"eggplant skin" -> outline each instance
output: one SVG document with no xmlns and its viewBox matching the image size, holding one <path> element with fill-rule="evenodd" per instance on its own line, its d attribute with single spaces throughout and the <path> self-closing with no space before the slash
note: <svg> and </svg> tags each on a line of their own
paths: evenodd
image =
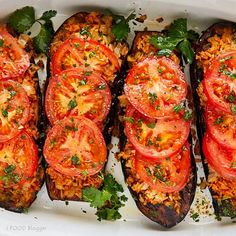
<svg viewBox="0 0 236 236">
<path fill-rule="evenodd" d="M 130 192 L 138 208 L 144 216 L 166 228 L 170 228 L 176 225 L 184 219 L 189 210 L 194 198 L 196 189 L 197 181 L 197 171 L 195 162 L 193 154 L 191 148 L 191 165 L 190 176 L 189 180 L 184 189 L 180 191 L 181 205 L 180 211 L 179 215 L 174 209 L 163 204 L 158 204 L 154 205 L 150 203 L 144 205 L 139 199 L 139 194 L 134 191 L 128 186 Z M 120 104 L 118 100 L 118 96 L 122 95 L 126 76 L 130 66 L 127 62 L 123 69 L 122 79 L 121 77 L 115 81 L 116 85 L 116 92 L 117 98 L 116 102 L 117 110 L 117 116 L 123 116 L 125 112 L 123 108 Z M 124 128 L 122 123 L 117 119 L 117 130 L 119 137 L 119 147 L 121 151 L 123 151 L 127 142 L 127 138 L 124 132 Z M 130 54 L 132 54 L 139 50 L 136 44 L 139 40 L 139 38 L 146 35 L 161 34 L 163 33 L 151 31 L 143 31 L 139 32 L 136 32 L 136 36 L 135 36 Z M 124 175 L 124 180 L 128 179 L 130 172 L 129 168 L 126 167 L 126 163 L 124 159 L 121 159 L 122 166 L 122 170 Z M 191 145 L 191 134 L 188 140 Z M 152 51 L 155 48 L 151 48 Z"/>
<path fill-rule="evenodd" d="M 205 111 L 203 106 L 201 106 L 200 99 L 198 95 L 197 90 L 199 83 L 203 80 L 204 76 L 203 69 L 195 60 L 190 67 L 190 71 L 191 83 L 193 94 L 196 112 L 197 116 L 197 130 L 198 136 L 200 143 L 202 143 L 204 135 L 206 131 L 206 122 L 204 114 Z M 227 21 L 223 21 L 214 24 L 204 31 L 199 39 L 197 44 L 195 46 L 195 50 L 196 54 L 204 50 L 207 46 L 208 42 L 208 38 L 213 37 L 211 36 L 217 35 L 220 30 L 226 28 L 232 28 L 234 33 L 236 30 L 236 23 L 231 22 Z M 209 187 L 212 197 L 212 201 L 215 213 L 219 218 L 223 216 L 235 218 L 236 216 L 236 204 L 232 204 L 232 202 L 228 199 L 226 200 L 222 199 L 219 203 L 216 198 L 216 193 Z M 200 149 L 202 161 L 206 177 L 208 180 L 209 172 L 209 167 L 207 163 L 203 152 L 202 145 L 200 145 Z"/>
<path fill-rule="evenodd" d="M 64 21 L 55 33 L 51 42 L 51 45 L 47 53 L 48 58 L 47 73 L 47 79 L 45 83 L 44 92 L 44 98 L 46 93 L 47 88 L 51 75 L 51 64 L 50 60 L 55 52 L 55 45 L 58 46 L 70 36 L 74 33 L 78 33 L 79 32 L 77 27 L 69 27 L 75 24 L 86 24 L 86 17 L 91 13 L 87 12 L 78 12 L 73 15 Z M 115 108 L 116 98 L 115 93 L 116 95 L 116 86 L 115 82 L 112 83 L 108 82 L 109 87 L 111 91 L 112 97 L 112 102 L 110 110 L 104 123 L 103 137 L 104 137 L 107 147 L 111 142 L 112 128 L 116 119 L 116 112 Z M 71 196 L 63 197 L 62 190 L 57 189 L 54 182 L 47 172 L 48 165 L 45 159 L 45 177 L 48 194 L 51 200 L 59 200 L 63 201 L 67 200 L 72 201 L 83 201 L 82 198 L 75 194 Z M 115 38 L 110 38 L 111 42 L 109 43 L 116 45 L 121 44 L 125 47 L 127 47 L 127 53 L 128 51 L 128 43 L 124 40 L 120 42 L 116 41 Z M 50 130 L 50 125 L 49 121 L 44 114 L 44 129 L 46 134 L 49 128 Z M 125 53 L 121 53 L 120 58 L 122 62 L 121 68 L 123 66 L 123 62 L 127 59 Z M 116 78 L 120 78 L 120 72 L 116 72 Z M 101 13 L 97 12 L 101 18 L 102 17 L 105 16 Z M 98 178 L 98 174 L 94 176 L 93 175 L 93 179 Z M 105 165 L 102 171 L 103 173 L 105 170 Z M 89 182 L 84 185 L 89 186 Z M 79 181 L 78 179 L 74 178 L 75 181 Z M 89 27 L 89 24 L 85 25 Z"/>
<path fill-rule="evenodd" d="M 138 194 L 135 192 L 129 187 L 129 190 L 138 208 L 146 217 L 166 228 L 170 228 L 176 225 L 182 221 L 184 219 L 188 212 L 193 201 L 195 194 L 197 179 L 196 165 L 195 164 L 194 158 L 192 155 L 191 162 L 191 175 L 189 180 L 187 184 L 181 192 L 180 191 L 181 205 L 180 214 L 177 214 L 175 210 L 174 209 L 163 204 L 158 204 L 154 205 L 149 203 L 150 204 L 145 205 L 143 204 L 138 200 L 139 198 Z M 125 179 L 127 179 L 129 175 L 129 171 L 125 168 L 125 164 L 123 160 L 122 167 Z"/>
</svg>

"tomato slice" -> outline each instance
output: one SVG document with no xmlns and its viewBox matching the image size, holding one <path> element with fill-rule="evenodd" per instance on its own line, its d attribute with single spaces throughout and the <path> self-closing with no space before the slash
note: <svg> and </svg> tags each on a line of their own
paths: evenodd
<svg viewBox="0 0 236 236">
<path fill-rule="evenodd" d="M 54 74 L 59 73 L 64 70 L 74 68 L 83 68 L 85 73 L 91 73 L 91 71 L 95 71 L 107 76 L 103 76 L 107 80 L 111 79 L 109 76 L 114 76 L 114 73 L 119 70 L 120 66 L 117 58 L 115 54 L 111 50 L 111 49 L 104 45 L 92 39 L 86 40 L 74 37 L 67 40 L 61 45 L 59 46 L 52 59 L 52 70 Z"/>
<path fill-rule="evenodd" d="M 187 84 L 185 80 L 184 75 L 179 67 L 176 63 L 169 59 L 164 57 L 159 58 L 148 58 L 141 62 L 135 65 L 130 71 L 127 76 L 124 88 L 125 94 L 132 105 L 139 111 L 145 115 L 152 118 L 168 117 L 174 114 L 174 107 L 179 104 L 185 99 L 187 92 Z"/>
<path fill-rule="evenodd" d="M 26 71 L 30 64 L 30 61 L 29 56 L 22 48 L 18 43 L 16 39 L 10 35 L 4 27 L 0 27 L 0 79 L 11 78 L 16 77 L 22 75 Z"/>
<path fill-rule="evenodd" d="M 1 158 L 0 163 L 0 186 L 5 186 L 7 187 L 15 185 L 23 184 L 28 178 L 33 177 L 38 166 L 38 154 L 37 147 L 34 141 L 27 132 L 23 131 L 22 133 L 10 140 L 6 142 L 0 144 L 0 154 Z"/>
<path fill-rule="evenodd" d="M 144 156 L 154 160 L 165 158 L 170 156 L 178 152 L 186 141 L 188 137 L 190 129 L 190 123 L 182 119 L 167 118 L 158 120 L 146 117 L 135 109 L 135 108 L 130 105 L 127 107 L 125 120 L 125 131 L 128 138 L 138 152 L 139 152 Z"/>
<path fill-rule="evenodd" d="M 105 81 L 99 74 L 92 73 L 92 74 L 87 76 L 83 74 L 83 69 L 73 69 L 64 71 L 57 75 L 51 78 L 47 89 L 45 103 L 47 116 L 49 120 L 52 125 L 58 120 L 62 120 L 65 116 L 74 115 L 83 115 L 88 118 L 92 120 L 99 126 L 101 126 L 103 121 L 106 117 L 109 111 L 111 103 L 111 96 L 109 87 Z"/>
<path fill-rule="evenodd" d="M 236 151 L 225 148 L 214 141 L 208 133 L 206 133 L 203 140 L 203 151 L 209 165 L 221 176 L 227 179 L 236 179 Z"/>
<path fill-rule="evenodd" d="M 160 161 L 151 162 L 144 157 L 137 153 L 134 161 L 137 174 L 143 182 L 147 183 L 151 188 L 159 192 L 169 193 L 176 192 L 182 190 L 185 186 L 189 178 L 190 172 L 190 152 L 189 145 L 187 142 L 182 148 L 180 152 L 172 156 Z"/>
<path fill-rule="evenodd" d="M 231 149 L 236 149 L 236 116 L 233 115 L 228 113 L 224 113 L 221 111 L 212 107 L 213 106 L 207 106 L 206 112 L 206 116 L 208 131 L 212 138 L 218 143 L 226 148 Z"/>
<path fill-rule="evenodd" d="M 0 83 L 0 142 L 5 142 L 19 134 L 21 132 L 29 118 L 29 114 L 30 106 L 29 100 L 25 90 L 23 88 L 20 83 L 10 80 L 2 80 Z"/>
<path fill-rule="evenodd" d="M 219 109 L 226 112 L 236 114 L 236 51 L 232 51 L 230 52 L 224 53 L 220 55 L 213 60 L 211 65 L 208 69 L 205 74 L 203 83 L 205 92 L 209 102 L 214 106 Z"/>
<path fill-rule="evenodd" d="M 80 117 L 68 117 L 59 122 L 55 124 L 49 132 L 46 139 L 44 147 L 44 155 L 46 160 L 50 166 L 59 172 L 66 175 L 79 177 L 83 177 L 93 175 L 97 173 L 102 170 L 107 159 L 107 152 L 106 145 L 101 132 L 94 122 L 82 116 Z"/>
</svg>

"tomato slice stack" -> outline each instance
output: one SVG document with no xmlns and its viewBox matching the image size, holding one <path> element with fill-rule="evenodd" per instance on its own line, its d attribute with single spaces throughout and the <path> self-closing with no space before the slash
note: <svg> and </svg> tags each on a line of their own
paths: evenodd
<svg viewBox="0 0 236 236">
<path fill-rule="evenodd" d="M 204 154 L 210 166 L 221 176 L 227 179 L 236 179 L 236 106 L 236 51 L 231 51 L 229 52 L 225 52 L 213 59 L 211 64 L 205 73 L 203 82 L 204 90 L 207 100 L 206 110 L 205 113 L 207 125 L 207 130 L 203 142 L 203 148 Z"/>
<path fill-rule="evenodd" d="M 26 92 L 22 85 L 18 82 L 17 78 L 24 76 L 24 74 L 29 67 L 30 63 L 30 58 L 29 56 L 20 45 L 16 39 L 11 36 L 2 25 L 0 28 L 0 184 L 1 188 L 6 188 L 18 186 L 22 186 L 28 179 L 34 176 L 38 166 L 38 156 L 37 147 L 33 139 L 31 134 L 29 134 L 25 131 L 25 127 L 29 120 L 30 116 L 30 102 Z"/>
<path fill-rule="evenodd" d="M 46 93 L 45 104 L 46 113 L 52 127 L 48 133 L 44 148 L 44 155 L 49 166 L 58 172 L 67 176 L 81 178 L 85 178 L 96 174 L 102 170 L 107 160 L 107 151 L 105 142 L 102 133 L 105 121 L 110 109 L 111 103 L 111 92 L 108 84 L 114 77 L 120 66 L 116 55 L 110 48 L 92 39 L 82 39 L 78 36 L 72 35 L 69 39 L 65 40 L 57 49 L 53 55 L 51 63 L 52 75 L 49 81 Z"/>
<path fill-rule="evenodd" d="M 153 189 L 163 192 L 168 193 L 179 191 L 184 188 L 189 178 L 190 170 L 190 152 L 189 145 L 187 141 L 190 130 L 190 123 L 189 118 L 185 114 L 190 112 L 185 110 L 184 104 L 187 92 L 187 83 L 179 66 L 171 60 L 165 57 L 158 58 L 148 58 L 136 64 L 129 72 L 126 79 L 124 90 L 129 103 L 126 108 L 125 121 L 125 133 L 128 138 L 128 142 L 132 144 L 133 148 L 136 150 L 134 158 L 134 167 L 140 179 L 147 184 Z"/>
</svg>

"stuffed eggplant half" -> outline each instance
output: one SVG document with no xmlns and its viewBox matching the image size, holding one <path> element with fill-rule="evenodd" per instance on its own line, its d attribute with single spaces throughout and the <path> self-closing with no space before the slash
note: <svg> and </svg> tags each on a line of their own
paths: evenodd
<svg viewBox="0 0 236 236">
<path fill-rule="evenodd" d="M 91 187 L 100 188 L 103 183 L 102 173 L 106 164 L 108 151 L 107 150 L 111 137 L 110 130 L 115 116 L 112 96 L 114 88 L 114 80 L 119 74 L 120 68 L 128 52 L 128 48 L 126 42 L 122 41 L 116 41 L 114 36 L 111 31 L 113 20 L 111 16 L 106 16 L 96 12 L 84 13 L 86 12 L 80 12 L 67 19 L 57 31 L 51 43 L 49 54 L 49 68 L 45 99 L 45 109 L 47 117 L 47 136 L 44 148 L 44 156 L 47 163 L 46 170 L 46 180 L 49 197 L 53 200 L 82 200 L 82 189 L 86 187 Z"/>
<path fill-rule="evenodd" d="M 33 62 L 34 51 L 32 47 L 32 43 L 30 39 L 27 35 L 22 35 L 14 37 L 9 33 L 10 29 L 1 24 L 0 29 L 0 113 L 0 202 L 0 206 L 8 210 L 18 212 L 22 212 L 30 207 L 42 185 L 44 177 L 44 172 L 42 168 L 40 155 L 42 148 L 39 131 L 42 124 L 41 115 L 41 97 L 37 74 L 38 67 Z"/>
<path fill-rule="evenodd" d="M 188 92 L 188 86 L 181 68 L 181 60 L 177 53 L 172 53 L 169 58 L 162 56 L 157 56 L 158 49 L 151 45 L 150 41 L 152 37 L 163 35 L 162 33 L 154 32 L 137 32 L 133 44 L 131 51 L 128 57 L 128 66 L 127 73 L 124 77 L 123 82 L 119 81 L 117 95 L 118 93 L 119 129 L 120 147 L 121 151 L 118 155 L 122 162 L 123 170 L 126 182 L 139 210 L 147 217 L 165 227 L 169 228 L 174 226 L 183 220 L 189 209 L 195 195 L 196 181 L 196 169 L 194 159 L 191 153 L 190 126 L 189 112 L 185 105 Z"/>
<path fill-rule="evenodd" d="M 212 194 L 215 213 L 220 216 L 236 217 L 236 161 L 235 157 L 236 151 L 236 128 L 235 124 L 236 118 L 236 88 L 235 84 L 236 72 L 236 24 L 229 22 L 222 22 L 215 24 L 206 30 L 202 35 L 196 47 L 196 55 L 195 62 L 191 69 L 191 80 L 195 98 L 198 117 L 198 133 L 202 146 L 202 156 L 209 188 Z"/>
</svg>

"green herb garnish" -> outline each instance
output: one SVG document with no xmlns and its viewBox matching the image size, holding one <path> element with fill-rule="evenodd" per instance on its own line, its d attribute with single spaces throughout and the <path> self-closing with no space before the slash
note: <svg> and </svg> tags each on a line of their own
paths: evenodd
<svg viewBox="0 0 236 236">
<path fill-rule="evenodd" d="M 125 195 L 119 196 L 119 193 L 123 192 L 123 190 L 122 186 L 118 183 L 117 182 L 111 174 L 108 174 L 104 176 L 104 184 L 101 190 L 99 190 L 93 187 L 88 187 L 83 189 L 82 192 L 83 200 L 90 202 L 90 206 L 96 208 L 97 208 L 97 210 L 96 214 L 100 222 L 102 219 L 107 220 L 111 220 L 113 221 L 121 218 L 121 213 L 120 215 L 119 210 L 123 205 L 124 207 L 124 202 L 127 201 L 127 197 Z"/>
<path fill-rule="evenodd" d="M 124 117 L 124 121 L 126 121 L 126 122 L 134 124 L 135 122 L 134 118 L 132 117 Z"/>
<path fill-rule="evenodd" d="M 186 61 L 186 62 L 191 64 L 193 62 L 194 52 L 191 46 L 191 42 L 193 42 L 197 40 L 199 36 L 195 31 L 191 30 L 187 30 L 187 19 L 183 18 L 182 18 L 175 20 L 171 25 L 167 33 L 167 36 L 152 36 L 150 39 L 150 43 L 156 47 L 161 50 L 157 53 L 160 55 L 170 55 L 174 49 L 178 49 L 183 55 L 183 56 Z"/>
<path fill-rule="evenodd" d="M 3 117 L 8 117 L 8 111 L 6 109 L 3 109 L 1 110 Z"/>
<path fill-rule="evenodd" d="M 120 15 L 113 14 L 110 10 L 107 10 L 107 15 L 111 15 L 113 17 L 112 32 L 116 39 L 116 40 L 121 41 L 127 37 L 129 32 L 130 32 L 129 21 L 133 20 L 135 18 L 135 14 L 133 13 L 131 13 L 126 19 L 124 16 Z"/>
<path fill-rule="evenodd" d="M 148 128 L 153 129 L 155 128 L 156 124 L 157 123 L 148 123 L 147 126 Z"/>
<path fill-rule="evenodd" d="M 215 125 L 218 125 L 224 122 L 224 121 L 223 117 L 217 117 L 214 122 Z"/>
<path fill-rule="evenodd" d="M 75 98 L 71 100 L 70 100 L 68 104 L 69 109 L 72 109 L 76 107 L 77 105 L 76 99 Z"/>
<path fill-rule="evenodd" d="M 80 164 L 80 161 L 77 155 L 73 155 L 71 158 L 71 162 L 73 165 L 77 165 Z"/>
<path fill-rule="evenodd" d="M 190 120 L 192 117 L 192 113 L 189 111 L 185 111 L 183 115 L 183 119 L 186 121 Z"/>
<path fill-rule="evenodd" d="M 53 22 L 52 24 L 51 18 L 55 16 L 58 13 L 54 10 L 51 10 L 44 12 L 40 18 L 36 19 L 35 14 L 35 9 L 31 6 L 27 6 L 20 9 L 18 9 L 11 14 L 8 19 L 8 23 L 16 32 L 20 33 L 24 33 L 30 29 L 36 22 L 40 24 L 41 28 L 39 34 L 33 38 L 33 42 L 36 52 L 40 53 L 44 53 L 47 49 L 52 37 L 54 33 Z"/>
</svg>

